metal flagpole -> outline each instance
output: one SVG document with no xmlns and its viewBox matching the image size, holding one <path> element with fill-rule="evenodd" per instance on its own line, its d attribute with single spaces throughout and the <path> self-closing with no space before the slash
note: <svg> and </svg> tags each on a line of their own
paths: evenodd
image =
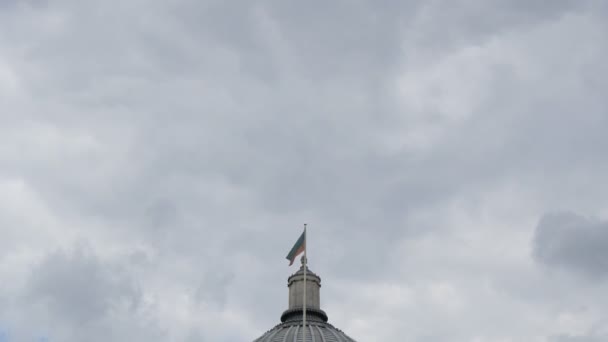
<svg viewBox="0 0 608 342">
<path fill-rule="evenodd" d="M 307 225 L 305 222 L 304 227 L 304 280 L 303 303 L 303 342 L 306 342 L 306 335 L 307 329 L 306 331 L 307 301 L 306 297 L 307 291 L 307 238 L 306 227 L 307 229 Z"/>
</svg>

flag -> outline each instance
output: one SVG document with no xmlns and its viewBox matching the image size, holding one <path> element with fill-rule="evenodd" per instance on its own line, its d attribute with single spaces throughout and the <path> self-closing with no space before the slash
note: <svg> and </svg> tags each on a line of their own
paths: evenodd
<svg viewBox="0 0 608 342">
<path fill-rule="evenodd" d="M 305 230 L 296 242 L 287 256 L 286 258 L 290 261 L 289 267 L 290 266 L 294 263 L 295 258 L 300 254 L 304 252 L 306 247 L 306 232 Z"/>
</svg>

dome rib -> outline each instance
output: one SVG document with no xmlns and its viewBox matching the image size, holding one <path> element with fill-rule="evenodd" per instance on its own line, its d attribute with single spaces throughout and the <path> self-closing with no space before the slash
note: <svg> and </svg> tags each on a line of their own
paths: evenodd
<svg viewBox="0 0 608 342">
<path fill-rule="evenodd" d="M 292 330 L 293 326 L 290 326 L 286 333 L 285 333 L 283 338 L 283 342 L 286 342 L 290 331 Z"/>
<path fill-rule="evenodd" d="M 314 337 L 314 332 L 312 328 L 313 327 L 309 325 L 308 328 L 309 332 L 310 330 L 310 334 L 312 341 L 312 342 L 316 342 L 315 335 Z"/>
<path fill-rule="evenodd" d="M 315 327 L 317 331 L 319 336 L 320 336 L 321 340 L 321 342 L 326 342 L 326 341 L 322 333 L 321 332 L 320 328 L 317 326 L 315 326 Z"/>
<path fill-rule="evenodd" d="M 296 326 L 296 331 L 295 329 L 294 335 L 293 342 L 297 342 L 298 331 L 300 330 L 300 326 L 298 326 L 300 325 Z"/>
</svg>

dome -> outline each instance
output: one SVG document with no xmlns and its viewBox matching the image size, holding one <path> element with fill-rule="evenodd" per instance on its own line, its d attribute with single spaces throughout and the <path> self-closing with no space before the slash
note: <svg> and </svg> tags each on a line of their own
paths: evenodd
<svg viewBox="0 0 608 342">
<path fill-rule="evenodd" d="M 288 278 L 289 296 L 289 307 L 281 316 L 281 323 L 277 325 L 252 342 L 344 342 L 357 342 L 339 329 L 328 323 L 328 316 L 320 307 L 320 296 L 321 278 L 309 270 L 305 265 L 305 258 L 302 258 L 302 266 L 297 272 Z M 303 312 L 304 266 L 307 271 L 306 286 L 306 340 L 304 341 Z"/>
<path fill-rule="evenodd" d="M 327 322 L 309 321 L 307 319 L 306 329 L 307 327 L 306 342 L 356 342 L 355 340 L 349 337 L 343 332 Z M 277 342 L 292 341 L 303 342 L 303 332 L 302 319 L 298 321 L 290 321 L 279 324 L 259 338 L 253 341 L 256 342 Z"/>
</svg>

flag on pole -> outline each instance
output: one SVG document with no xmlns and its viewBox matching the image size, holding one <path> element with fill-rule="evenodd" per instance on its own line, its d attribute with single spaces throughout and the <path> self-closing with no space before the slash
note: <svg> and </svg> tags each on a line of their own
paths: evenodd
<svg viewBox="0 0 608 342">
<path fill-rule="evenodd" d="M 297 256 L 305 251 L 306 240 L 305 235 L 305 230 L 296 242 L 287 256 L 286 258 L 290 261 L 289 267 L 290 266 L 294 263 L 294 261 Z"/>
</svg>

